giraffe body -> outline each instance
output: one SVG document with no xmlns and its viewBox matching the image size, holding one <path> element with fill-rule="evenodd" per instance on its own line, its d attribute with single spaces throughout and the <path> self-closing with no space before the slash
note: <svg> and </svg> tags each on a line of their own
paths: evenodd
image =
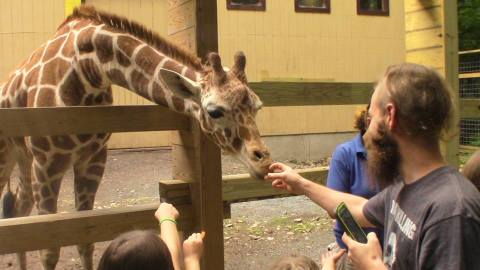
<svg viewBox="0 0 480 270">
<path fill-rule="evenodd" d="M 136 93 L 158 104 L 188 115 L 199 121 L 203 132 L 226 152 L 237 156 L 250 170 L 252 175 L 261 178 L 265 175 L 271 162 L 268 151 L 260 137 L 254 118 L 261 105 L 260 99 L 247 87 L 244 71 L 246 58 L 241 53 L 236 56 L 234 68 L 228 72 L 224 71 L 217 53 L 209 55 L 208 66 L 202 65 L 198 58 L 168 42 L 142 26 L 115 15 L 97 11 L 91 7 L 81 6 L 59 27 L 54 37 L 32 53 L 9 77 L 4 85 L 0 87 L 0 108 L 37 107 L 89 106 L 112 105 L 111 85 L 116 84 Z M 59 189 L 65 172 L 73 166 L 75 191 L 75 206 L 78 211 L 92 209 L 96 193 L 103 175 L 107 153 L 107 144 L 110 134 L 81 134 L 75 135 L 15 138 L 0 138 L 0 193 L 9 182 L 12 169 L 18 163 L 20 179 L 15 195 L 14 216 L 28 216 L 35 204 L 39 214 L 56 213 Z M 41 250 L 43 269 L 54 269 L 59 257 L 59 249 Z M 84 268 L 93 269 L 92 260 L 93 244 L 78 246 Z M 25 255 L 20 257 L 20 267 L 24 269 Z"/>
</svg>

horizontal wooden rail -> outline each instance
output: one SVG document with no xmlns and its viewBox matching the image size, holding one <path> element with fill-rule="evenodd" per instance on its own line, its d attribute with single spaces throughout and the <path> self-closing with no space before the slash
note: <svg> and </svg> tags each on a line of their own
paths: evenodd
<svg viewBox="0 0 480 270">
<path fill-rule="evenodd" d="M 241 174 L 237 175 L 223 176 L 223 185 L 222 189 L 224 201 L 230 203 L 235 202 L 246 201 L 254 199 L 256 200 L 275 197 L 275 196 L 288 195 L 290 194 L 285 191 L 272 188 L 271 183 L 270 182 L 252 179 L 249 174 Z M 328 174 L 328 168 L 324 167 L 318 167 L 316 168 L 301 169 L 297 170 L 302 176 L 317 183 L 324 185 Z"/>
<path fill-rule="evenodd" d="M 265 106 L 300 106 L 323 105 L 340 105 L 363 104 L 369 103 L 371 95 L 373 92 L 373 83 L 354 83 L 332 82 L 253 82 L 248 84 L 261 99 Z"/>
<path fill-rule="evenodd" d="M 3 254 L 80 244 L 90 243 L 110 240 L 124 232 L 135 229 L 151 229 L 158 230 L 158 223 L 154 217 L 154 212 L 158 208 L 158 204 L 149 204 L 122 208 L 104 210 L 95 210 L 71 213 L 62 213 L 58 214 L 33 216 L 0 220 L 0 255 Z M 179 228 L 184 229 L 192 223 L 191 219 L 193 215 L 191 205 L 176 206 L 181 214 L 179 222 Z"/>
<path fill-rule="evenodd" d="M 237 175 L 231 175 L 223 176 L 222 190 L 224 203 L 228 203 L 252 200 L 253 199 L 257 200 L 275 197 L 278 196 L 288 195 L 287 191 L 273 189 L 270 182 L 252 179 L 249 174 L 239 174 Z M 189 183 L 182 180 L 163 180 L 159 182 L 160 190 L 160 196 L 170 201 L 170 202 L 179 204 L 190 203 L 189 190 Z M 324 185 L 327 177 L 328 171 L 328 167 L 315 167 L 317 168 L 299 169 L 298 171 L 302 176 L 317 183 Z"/>
<path fill-rule="evenodd" d="M 460 117 L 463 118 L 480 118 L 480 99 L 460 99 Z"/>
<path fill-rule="evenodd" d="M 480 72 L 474 72 L 470 73 L 463 73 L 459 74 L 459 78 L 461 79 L 470 78 L 480 78 Z"/>
<path fill-rule="evenodd" d="M 0 109 L 0 134 L 6 136 L 33 136 L 54 135 L 77 134 L 106 133 L 117 132 L 151 131 L 172 130 L 189 130 L 189 120 L 187 116 L 172 111 L 164 107 L 153 105 L 147 105 L 145 106 L 90 106 L 68 107 L 42 108 L 24 108 Z"/>
</svg>

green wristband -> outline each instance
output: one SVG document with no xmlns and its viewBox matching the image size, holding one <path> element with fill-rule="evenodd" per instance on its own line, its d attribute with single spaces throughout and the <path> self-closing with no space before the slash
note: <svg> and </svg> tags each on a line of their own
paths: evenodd
<svg viewBox="0 0 480 270">
<path fill-rule="evenodd" d="M 168 221 L 169 221 L 175 224 L 177 224 L 176 220 L 172 218 L 162 218 L 161 220 L 160 218 L 159 224 L 160 222 L 160 226 L 163 222 Z"/>
</svg>

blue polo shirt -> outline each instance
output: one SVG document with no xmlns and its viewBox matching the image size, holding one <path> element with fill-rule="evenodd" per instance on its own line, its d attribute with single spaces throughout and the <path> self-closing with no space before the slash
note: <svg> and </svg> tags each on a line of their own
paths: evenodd
<svg viewBox="0 0 480 270">
<path fill-rule="evenodd" d="M 379 192 L 378 188 L 373 182 L 368 180 L 366 163 L 367 153 L 360 134 L 359 134 L 352 140 L 344 143 L 336 147 L 331 159 L 327 182 L 328 187 L 339 191 L 349 193 L 369 199 Z M 342 248 L 346 248 L 346 246 L 341 239 L 344 232 L 339 223 L 336 223 L 333 230 L 338 244 Z M 367 235 L 370 232 L 375 232 L 381 244 L 383 242 L 383 231 L 379 229 L 365 228 L 364 229 Z"/>
</svg>

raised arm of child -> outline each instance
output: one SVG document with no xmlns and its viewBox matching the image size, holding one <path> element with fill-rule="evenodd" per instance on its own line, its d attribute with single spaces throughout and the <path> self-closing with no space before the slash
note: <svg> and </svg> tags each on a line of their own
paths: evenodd
<svg viewBox="0 0 480 270">
<path fill-rule="evenodd" d="M 322 270 L 335 270 L 336 268 L 336 264 L 345 252 L 345 249 L 342 249 L 335 252 L 336 251 L 329 251 L 323 254 L 321 259 L 322 265 Z"/>
<path fill-rule="evenodd" d="M 200 263 L 201 257 L 203 253 L 203 234 L 197 233 L 193 233 L 189 238 L 184 241 L 183 246 L 184 261 L 185 265 L 185 270 L 200 270 Z"/>
<path fill-rule="evenodd" d="M 177 229 L 177 225 L 176 221 L 179 217 L 179 213 L 177 209 L 172 205 L 167 203 L 161 203 L 155 214 L 156 219 L 159 221 L 160 227 L 160 236 L 167 246 L 171 254 L 174 268 L 176 270 L 183 270 L 182 249 L 179 234 Z"/>
</svg>

